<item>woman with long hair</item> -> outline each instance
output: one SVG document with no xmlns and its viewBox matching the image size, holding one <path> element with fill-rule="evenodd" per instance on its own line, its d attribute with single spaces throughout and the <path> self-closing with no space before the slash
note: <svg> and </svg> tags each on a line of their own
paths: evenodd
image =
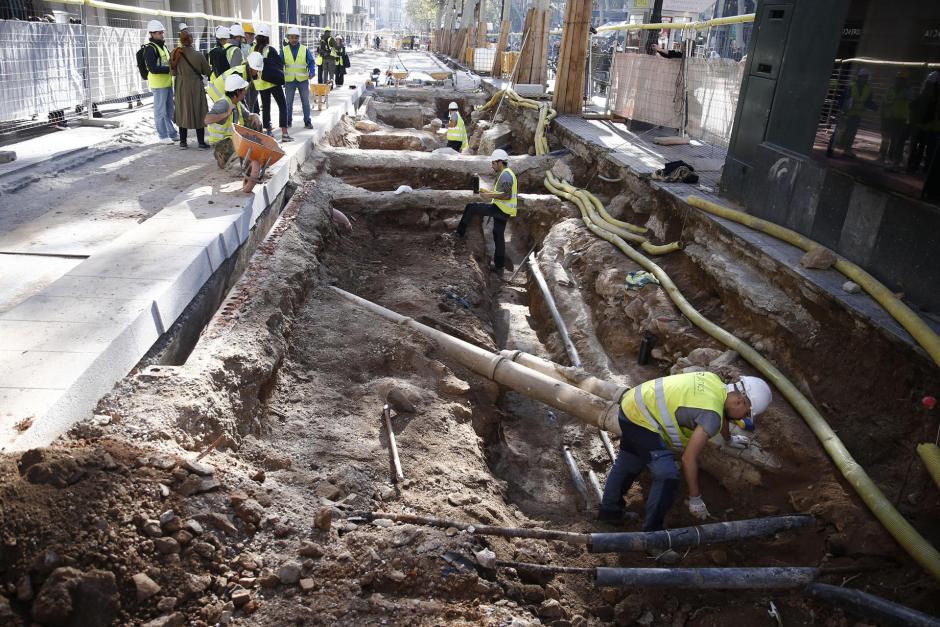
<svg viewBox="0 0 940 627">
<path fill-rule="evenodd" d="M 272 96 L 279 108 L 279 126 L 281 130 L 281 142 L 293 141 L 288 132 L 287 123 L 287 110 L 283 86 L 285 78 L 283 62 L 279 50 L 275 47 L 270 45 L 270 29 L 265 25 L 260 25 L 256 28 L 254 50 L 262 55 L 264 65 L 260 76 L 253 81 L 255 87 L 260 96 L 263 124 L 266 132 L 271 136 L 271 102 Z"/>
<path fill-rule="evenodd" d="M 193 49 L 193 37 L 187 32 L 182 32 L 179 39 L 180 46 L 173 50 L 170 61 L 171 74 L 175 77 L 174 101 L 175 107 L 175 121 L 179 129 L 180 149 L 188 149 L 187 137 L 188 129 L 195 129 L 199 148 L 208 149 L 209 145 L 205 141 L 205 119 L 208 109 L 203 83 L 203 76 L 208 76 L 211 70 L 205 56 Z"/>
</svg>

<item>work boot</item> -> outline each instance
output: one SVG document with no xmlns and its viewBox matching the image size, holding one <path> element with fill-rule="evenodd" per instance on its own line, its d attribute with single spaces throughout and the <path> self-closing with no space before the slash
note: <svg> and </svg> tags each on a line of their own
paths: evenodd
<svg viewBox="0 0 940 627">
<path fill-rule="evenodd" d="M 502 279 L 504 278 L 504 269 L 503 267 L 491 266 L 489 271 L 495 274 L 497 278 Z"/>
<path fill-rule="evenodd" d="M 188 145 L 187 140 L 181 140 L 180 139 L 179 144 L 180 149 L 188 149 Z"/>
<path fill-rule="evenodd" d="M 312 123 L 310 122 L 306 122 L 304 127 L 306 128 L 304 129 L 312 129 L 313 127 Z"/>
<path fill-rule="evenodd" d="M 208 144 L 204 142 L 200 142 L 197 147 L 204 150 L 208 150 L 212 147 Z"/>
</svg>

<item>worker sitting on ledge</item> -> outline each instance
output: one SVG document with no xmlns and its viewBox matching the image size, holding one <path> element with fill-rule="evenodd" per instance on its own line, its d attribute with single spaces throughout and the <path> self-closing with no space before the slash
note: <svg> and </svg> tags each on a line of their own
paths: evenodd
<svg viewBox="0 0 940 627">
<path fill-rule="evenodd" d="M 664 377 L 646 382 L 626 392 L 620 402 L 619 424 L 622 432 L 619 453 L 607 479 L 598 517 L 600 521 L 620 523 L 624 515 L 624 496 L 646 466 L 652 475 L 652 482 L 646 504 L 643 531 L 663 530 L 664 519 L 675 499 L 679 483 L 679 474 L 675 455 L 681 452 L 682 470 L 688 486 L 688 510 L 696 519 L 705 520 L 710 516 L 701 495 L 698 477 L 698 459 L 708 440 L 718 433 L 735 448 L 746 448 L 750 440 L 744 435 L 730 435 L 729 426 L 731 421 L 747 431 L 754 430 L 754 419 L 766 410 L 771 400 L 771 392 L 767 383 L 760 378 L 745 376 L 738 382 L 726 386 L 716 374 L 708 372 L 695 372 Z"/>
<path fill-rule="evenodd" d="M 478 215 L 484 218 L 488 216 L 493 218 L 494 264 L 490 269 L 502 278 L 505 265 L 505 231 L 509 218 L 517 215 L 518 179 L 508 165 L 509 156 L 503 149 L 495 149 L 491 156 L 491 166 L 497 177 L 493 192 L 481 188 L 479 195 L 488 202 L 472 203 L 466 205 L 462 217 L 456 230 L 457 237 L 463 239 L 472 217 Z"/>
<path fill-rule="evenodd" d="M 249 113 L 243 103 L 249 83 L 239 74 L 231 74 L 224 79 L 224 96 L 213 105 L 204 119 L 208 127 L 208 143 L 214 146 L 214 154 L 219 167 L 224 169 L 235 151 L 232 138 L 235 124 L 260 129 L 261 121 L 259 115 Z M 261 164 L 256 159 L 250 162 L 249 174 L 244 178 L 242 191 L 249 194 L 258 182 Z"/>
</svg>

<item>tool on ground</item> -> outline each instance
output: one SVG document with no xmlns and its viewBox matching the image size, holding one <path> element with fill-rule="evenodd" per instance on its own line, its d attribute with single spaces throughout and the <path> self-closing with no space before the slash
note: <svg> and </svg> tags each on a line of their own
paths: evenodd
<svg viewBox="0 0 940 627">
<path fill-rule="evenodd" d="M 405 479 L 404 478 L 398 451 L 396 438 L 392 427 L 390 406 L 387 402 L 383 407 L 383 417 L 388 436 L 391 459 L 393 470 L 393 483 L 397 483 Z"/>
</svg>

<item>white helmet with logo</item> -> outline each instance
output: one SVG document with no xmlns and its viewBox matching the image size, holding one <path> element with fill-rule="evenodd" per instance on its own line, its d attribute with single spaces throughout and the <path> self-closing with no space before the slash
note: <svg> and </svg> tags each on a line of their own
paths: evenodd
<svg viewBox="0 0 940 627">
<path fill-rule="evenodd" d="M 218 39 L 227 39 L 231 37 L 231 34 L 229 28 L 225 26 L 218 26 L 215 32 L 215 37 Z"/>
<path fill-rule="evenodd" d="M 738 382 L 732 383 L 727 385 L 727 392 L 738 392 L 744 394 L 750 402 L 750 413 L 748 417 L 739 423 L 743 422 L 742 428 L 753 431 L 754 427 L 753 419 L 764 412 L 769 405 L 772 399 L 772 394 L 769 385 L 761 378 L 750 376 L 742 376 Z"/>
<path fill-rule="evenodd" d="M 225 78 L 224 85 L 225 92 L 233 92 L 248 87 L 248 82 L 243 77 L 237 74 L 231 74 Z"/>
<path fill-rule="evenodd" d="M 491 157 L 491 161 L 498 161 L 509 162 L 509 155 L 505 150 L 501 149 L 497 149 L 492 152 Z"/>
<path fill-rule="evenodd" d="M 151 20 L 148 22 L 147 29 L 148 33 L 165 31 L 165 27 L 160 21 L 156 20 Z"/>
<path fill-rule="evenodd" d="M 264 24 L 259 24 L 255 29 L 255 35 L 260 36 L 270 37 L 271 33 L 269 25 Z"/>
</svg>

